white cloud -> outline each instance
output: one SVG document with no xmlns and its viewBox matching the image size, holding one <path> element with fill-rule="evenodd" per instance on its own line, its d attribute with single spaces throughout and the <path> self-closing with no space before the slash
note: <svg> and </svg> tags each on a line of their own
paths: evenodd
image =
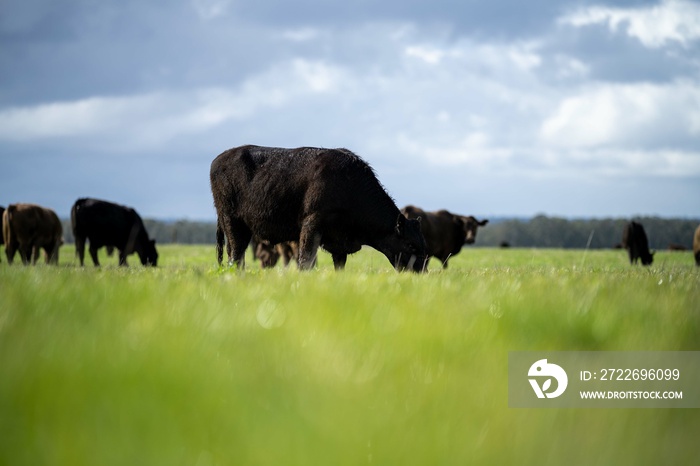
<svg viewBox="0 0 700 466">
<path fill-rule="evenodd" d="M 317 38 L 323 34 L 320 30 L 314 28 L 306 27 L 307 28 L 293 29 L 283 31 L 280 35 L 281 38 L 288 41 L 301 43 L 311 41 Z"/>
<path fill-rule="evenodd" d="M 192 4 L 199 17 L 204 20 L 210 20 L 221 16 L 227 13 L 232 2 L 232 0 L 192 0 Z"/>
<path fill-rule="evenodd" d="M 563 55 L 558 55 L 554 57 L 554 63 L 556 67 L 556 70 L 554 74 L 556 78 L 560 79 L 583 78 L 587 77 L 590 71 L 589 66 L 575 58 Z"/>
<path fill-rule="evenodd" d="M 513 70 L 529 72 L 541 65 L 543 59 L 536 51 L 538 44 L 530 43 L 519 43 L 499 45 L 474 43 L 470 41 L 463 40 L 445 47 L 428 44 L 414 44 L 404 47 L 404 55 L 411 58 L 416 58 L 430 65 L 438 65 L 447 60 L 461 62 L 474 68 L 478 66 L 486 66 L 493 70 L 512 72 Z"/>
<path fill-rule="evenodd" d="M 0 139 L 6 140 L 27 141 L 37 138 L 71 136 L 104 131 L 119 125 L 130 115 L 138 115 L 157 105 L 163 99 L 156 94 L 124 98 L 117 98 L 99 97 L 82 99 L 77 101 L 45 104 L 29 107 L 9 108 L 0 112 Z"/>
<path fill-rule="evenodd" d="M 468 166 L 471 173 L 488 173 L 493 170 L 506 168 L 513 154 L 511 148 L 495 146 L 489 135 L 483 132 L 473 131 L 453 141 L 428 140 L 414 137 L 415 135 L 404 133 L 399 134 L 396 139 L 397 146 L 401 152 L 413 158 L 418 159 L 429 165 L 440 167 L 457 168 L 461 166 Z"/>
<path fill-rule="evenodd" d="M 439 49 L 425 46 L 416 45 L 406 47 L 405 52 L 406 56 L 410 57 L 414 57 L 419 59 L 430 65 L 435 65 L 439 64 L 445 54 L 445 52 Z"/>
<path fill-rule="evenodd" d="M 674 147 L 683 146 L 698 140 L 700 133 L 698 125 L 700 118 L 700 85 L 687 81 L 679 81 L 666 84 L 596 84 L 576 94 L 563 98 L 553 113 L 545 119 L 540 129 L 540 137 L 545 143 L 560 147 L 640 147 L 644 145 Z"/>
<path fill-rule="evenodd" d="M 582 9 L 561 18 L 560 23 L 572 25 L 578 27 L 600 24 L 606 24 L 613 33 L 622 27 L 629 36 L 634 37 L 647 47 L 658 48 L 674 41 L 686 47 L 690 42 L 700 40 L 700 3 L 684 0 L 663 0 L 658 5 L 641 8 L 616 8 L 601 6 L 595 6 Z"/>
<path fill-rule="evenodd" d="M 249 78 L 236 89 L 212 88 L 180 92 L 158 92 L 140 95 L 116 97 L 97 97 L 25 107 L 17 107 L 0 110 L 0 141 L 30 141 L 43 138 L 88 137 L 102 137 L 120 140 L 128 147 L 162 145 L 178 135 L 197 133 L 208 130 L 228 120 L 248 118 L 261 110 L 283 106 L 309 95 L 332 92 L 342 83 L 343 73 L 340 69 L 320 62 L 296 59 L 273 66 L 262 74 Z"/>
<path fill-rule="evenodd" d="M 300 59 L 295 59 L 292 63 L 292 71 L 293 75 L 300 79 L 305 86 L 311 91 L 319 93 L 331 92 L 338 89 L 343 79 L 343 72 L 339 67 L 330 66 L 323 62 Z"/>
<path fill-rule="evenodd" d="M 640 149 L 599 148 L 589 149 L 574 149 L 561 150 L 547 153 L 555 163 L 556 174 L 563 175 L 581 176 L 587 174 L 610 177 L 621 176 L 625 177 L 648 176 L 679 177 L 700 176 L 700 152 L 689 150 L 672 150 L 664 149 L 656 150 Z"/>
</svg>

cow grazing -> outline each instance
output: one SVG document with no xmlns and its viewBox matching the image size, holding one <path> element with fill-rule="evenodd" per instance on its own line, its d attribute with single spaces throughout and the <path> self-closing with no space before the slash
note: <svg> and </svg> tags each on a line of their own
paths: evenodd
<svg viewBox="0 0 700 466">
<path fill-rule="evenodd" d="M 464 244 L 474 244 L 478 227 L 486 225 L 488 220 L 480 221 L 471 216 L 462 216 L 453 214 L 445 210 L 434 212 L 427 212 L 417 207 L 410 205 L 402 208 L 402 213 L 409 219 L 421 218 L 421 230 L 426 242 L 426 249 L 428 257 L 436 257 L 441 261 L 443 268 L 447 268 L 449 258 L 459 253 Z"/>
<path fill-rule="evenodd" d="M 655 253 L 649 251 L 648 241 L 647 236 L 642 225 L 633 221 L 626 225 L 623 234 L 622 245 L 628 251 L 630 262 L 631 264 L 635 264 L 639 258 L 641 261 L 642 265 L 651 265 L 653 261 L 653 254 Z"/>
<path fill-rule="evenodd" d="M 80 266 L 84 266 L 84 256 L 86 239 L 90 241 L 89 251 L 95 266 L 99 266 L 97 251 L 103 246 L 116 248 L 119 252 L 119 264 L 125 266 L 127 256 L 136 252 L 144 266 L 157 266 L 158 254 L 155 247 L 155 240 L 150 240 L 141 218 L 133 208 L 119 205 L 106 201 L 87 198 L 77 199 L 71 210 L 71 221 L 77 253 L 80 261 Z"/>
<path fill-rule="evenodd" d="M 346 149 L 299 148 L 289 149 L 252 146 L 242 146 L 225 151 L 215 158 L 211 165 L 210 180 L 217 216 L 217 260 L 222 263 L 224 236 L 226 240 L 229 263 L 243 267 L 245 249 L 253 235 L 272 244 L 293 241 L 299 241 L 298 267 L 303 270 L 312 268 L 319 246 L 330 252 L 336 269 L 344 268 L 348 255 L 360 250 L 362 245 L 368 245 L 383 253 L 397 270 L 423 271 L 425 256 L 425 245 L 418 221 L 405 219 L 378 180 L 372 168 L 358 156 Z"/>
<path fill-rule="evenodd" d="M 695 231 L 693 243 L 693 251 L 696 264 L 696 266 L 700 266 L 700 227 L 699 225 Z"/>
<path fill-rule="evenodd" d="M 57 215 L 53 210 L 32 204 L 20 203 L 9 205 L 3 214 L 2 221 L 5 250 L 8 261 L 11 265 L 16 252 L 19 252 L 23 264 L 27 265 L 30 261 L 35 265 L 39 257 L 41 248 L 46 252 L 46 264 L 58 264 L 59 254 L 59 248 L 63 242 L 62 235 L 62 225 Z"/>
</svg>

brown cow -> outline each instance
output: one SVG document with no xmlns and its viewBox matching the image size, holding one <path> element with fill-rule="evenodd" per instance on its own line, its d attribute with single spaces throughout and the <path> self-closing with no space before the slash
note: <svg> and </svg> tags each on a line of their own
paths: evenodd
<svg viewBox="0 0 700 466">
<path fill-rule="evenodd" d="M 298 242 L 294 241 L 283 242 L 272 246 L 269 241 L 261 240 L 263 241 L 252 239 L 251 246 L 253 250 L 253 260 L 261 260 L 261 268 L 271 268 L 276 265 L 280 258 L 283 260 L 284 267 L 288 267 L 292 260 L 298 261 L 299 246 Z M 316 266 L 316 259 L 313 260 L 312 268 Z"/>
<path fill-rule="evenodd" d="M 442 210 L 435 212 L 427 212 L 417 207 L 410 205 L 402 208 L 402 213 L 409 219 L 421 218 L 421 230 L 426 242 L 426 251 L 429 257 L 434 256 L 442 262 L 443 268 L 447 268 L 449 258 L 459 253 L 464 244 L 474 244 L 478 227 L 486 225 L 488 220 L 479 221 L 472 216 L 455 215 L 446 210 Z"/>
<path fill-rule="evenodd" d="M 9 205 L 3 215 L 3 234 L 8 262 L 12 264 L 15 252 L 19 251 L 22 262 L 26 265 L 31 261 L 35 265 L 40 253 L 40 249 L 44 249 L 46 253 L 46 263 L 58 264 L 59 248 L 62 243 L 62 225 L 57 215 L 53 210 L 36 205 L 22 203 Z"/>
<path fill-rule="evenodd" d="M 696 265 L 696 266 L 700 266 L 700 226 L 698 226 L 694 234 L 693 249 Z"/>
</svg>

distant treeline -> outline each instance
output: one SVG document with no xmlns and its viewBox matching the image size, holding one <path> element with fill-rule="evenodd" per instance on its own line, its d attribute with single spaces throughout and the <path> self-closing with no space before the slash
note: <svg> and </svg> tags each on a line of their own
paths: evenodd
<svg viewBox="0 0 700 466">
<path fill-rule="evenodd" d="M 492 222 L 478 231 L 476 246 L 500 246 L 504 243 L 514 247 L 581 248 L 605 249 L 620 246 L 624 227 L 631 220 L 635 220 L 643 225 L 648 237 L 651 249 L 665 250 L 672 245 L 692 249 L 694 231 L 700 223 L 700 219 L 669 219 L 654 217 L 637 217 L 633 219 L 567 219 L 540 215 L 528 220 L 507 220 Z"/>
<path fill-rule="evenodd" d="M 586 248 L 603 249 L 612 248 L 621 243 L 623 228 L 630 219 L 583 219 L 573 220 L 542 215 L 529 219 L 492 219 L 490 223 L 478 230 L 476 246 L 491 247 L 498 247 L 506 244 L 512 247 L 571 248 Z M 176 221 L 172 222 L 144 219 L 148 234 L 160 244 L 176 243 L 183 244 L 215 244 L 215 222 Z M 654 217 L 635 217 L 634 220 L 641 223 L 645 229 L 652 249 L 663 250 L 672 245 L 692 249 L 693 233 L 700 223 L 700 219 L 669 219 Z M 69 220 L 63 220 L 65 242 L 72 243 L 73 237 Z"/>
</svg>

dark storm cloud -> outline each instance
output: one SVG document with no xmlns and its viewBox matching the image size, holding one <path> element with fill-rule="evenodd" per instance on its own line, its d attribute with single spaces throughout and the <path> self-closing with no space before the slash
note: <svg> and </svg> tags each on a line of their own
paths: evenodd
<svg viewBox="0 0 700 466">
<path fill-rule="evenodd" d="M 258 37 L 261 28 L 223 18 L 201 19 L 191 2 L 79 2 L 14 2 L 6 7 L 8 12 L 0 26 L 0 40 L 5 46 L 0 51 L 0 103 L 7 105 L 75 99 L 86 96 L 136 93 L 155 88 L 182 88 L 206 85 L 229 85 L 258 70 L 281 52 L 270 46 L 268 34 Z"/>
</svg>

